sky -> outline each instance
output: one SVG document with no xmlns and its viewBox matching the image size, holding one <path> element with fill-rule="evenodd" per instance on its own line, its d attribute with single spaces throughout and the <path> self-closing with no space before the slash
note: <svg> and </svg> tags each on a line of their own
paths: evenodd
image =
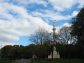
<svg viewBox="0 0 84 63">
<path fill-rule="evenodd" d="M 80 10 L 84 5 L 84 0 L 0 0 L 0 48 L 6 45 L 23 45 L 25 46 L 30 44 L 33 43 L 29 41 L 29 35 L 30 37 L 32 33 L 33 34 L 37 29 L 42 28 L 43 28 L 51 32 L 52 30 L 52 23 L 55 19 L 56 21 L 56 29 L 57 31 L 64 26 L 71 26 L 71 24 L 72 18 L 73 18 L 77 15 Z"/>
</svg>

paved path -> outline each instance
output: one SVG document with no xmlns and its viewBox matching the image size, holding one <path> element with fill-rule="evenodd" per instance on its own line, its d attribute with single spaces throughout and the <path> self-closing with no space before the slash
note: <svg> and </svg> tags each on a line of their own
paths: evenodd
<svg viewBox="0 0 84 63">
<path fill-rule="evenodd" d="M 16 60 L 12 63 L 31 63 L 31 60 L 27 59 L 22 59 L 18 60 Z"/>
</svg>

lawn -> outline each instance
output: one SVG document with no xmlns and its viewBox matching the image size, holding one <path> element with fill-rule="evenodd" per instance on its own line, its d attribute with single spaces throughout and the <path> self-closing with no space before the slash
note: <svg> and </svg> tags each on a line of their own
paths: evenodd
<svg viewBox="0 0 84 63">
<path fill-rule="evenodd" d="M 32 60 L 32 63 L 84 63 L 84 60 L 82 59 L 54 59 L 53 61 L 51 60 Z"/>
<path fill-rule="evenodd" d="M 4 59 L 0 59 L 0 63 L 12 63 L 14 61 L 12 60 Z"/>
<path fill-rule="evenodd" d="M 37 60 L 38 59 L 34 60 L 31 60 L 31 63 L 84 63 L 84 60 L 82 59 L 54 59 L 53 61 L 51 60 L 41 60 L 43 59 Z M 1 59 L 0 58 L 0 63 L 11 63 L 15 61 L 13 60 Z"/>
</svg>

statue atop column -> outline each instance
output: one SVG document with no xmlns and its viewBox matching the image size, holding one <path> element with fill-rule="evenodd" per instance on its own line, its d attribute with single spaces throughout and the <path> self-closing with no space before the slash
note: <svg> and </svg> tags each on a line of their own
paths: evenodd
<svg viewBox="0 0 84 63">
<path fill-rule="evenodd" d="M 52 51 L 50 55 L 48 55 L 48 58 L 51 59 L 56 58 L 60 58 L 60 55 L 58 51 L 57 53 L 56 47 L 52 45 L 56 45 L 55 37 L 56 33 L 56 29 L 55 26 L 56 20 L 54 20 L 53 23 L 53 30 L 52 28 L 53 32 L 53 43 L 51 44 L 52 46 Z"/>
<path fill-rule="evenodd" d="M 55 19 L 53 22 L 53 30 L 52 28 L 53 32 L 53 42 L 55 45 L 55 41 L 56 29 L 55 27 L 56 21 Z"/>
</svg>

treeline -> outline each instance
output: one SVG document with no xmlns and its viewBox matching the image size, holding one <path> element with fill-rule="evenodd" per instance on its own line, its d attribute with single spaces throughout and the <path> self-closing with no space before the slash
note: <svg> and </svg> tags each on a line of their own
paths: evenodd
<svg viewBox="0 0 84 63">
<path fill-rule="evenodd" d="M 47 58 L 47 57 L 50 52 L 48 50 L 49 47 L 47 46 L 33 45 L 25 46 L 13 45 L 15 46 L 8 45 L 4 47 L 1 49 L 1 58 L 15 59 L 27 58 L 25 59 L 32 58 L 34 56 L 36 56 L 36 58 Z"/>
<path fill-rule="evenodd" d="M 84 58 L 84 57 L 83 53 L 84 55 L 83 51 L 78 45 L 66 44 L 65 45 L 59 44 L 60 45 L 56 45 L 57 49 L 58 52 L 59 50 L 60 57 L 63 58 L 70 58 L 68 59 L 73 58 Z"/>
<path fill-rule="evenodd" d="M 24 46 L 14 45 L 15 46 L 8 45 L 2 48 L 1 51 L 1 58 L 15 59 L 19 59 L 23 58 L 27 59 L 32 58 L 34 57 L 38 59 L 43 58 L 43 59 L 48 58 L 48 56 L 51 52 L 52 50 L 52 46 L 47 46 L 49 45 L 45 46 L 47 45 L 36 45 L 32 44 L 28 46 Z M 58 44 L 53 46 L 56 46 L 56 48 L 59 53 L 61 58 L 84 58 L 83 54 L 82 56 L 82 51 L 77 45 L 67 44 L 69 45 L 64 44 L 66 45 L 62 44 Z"/>
</svg>

